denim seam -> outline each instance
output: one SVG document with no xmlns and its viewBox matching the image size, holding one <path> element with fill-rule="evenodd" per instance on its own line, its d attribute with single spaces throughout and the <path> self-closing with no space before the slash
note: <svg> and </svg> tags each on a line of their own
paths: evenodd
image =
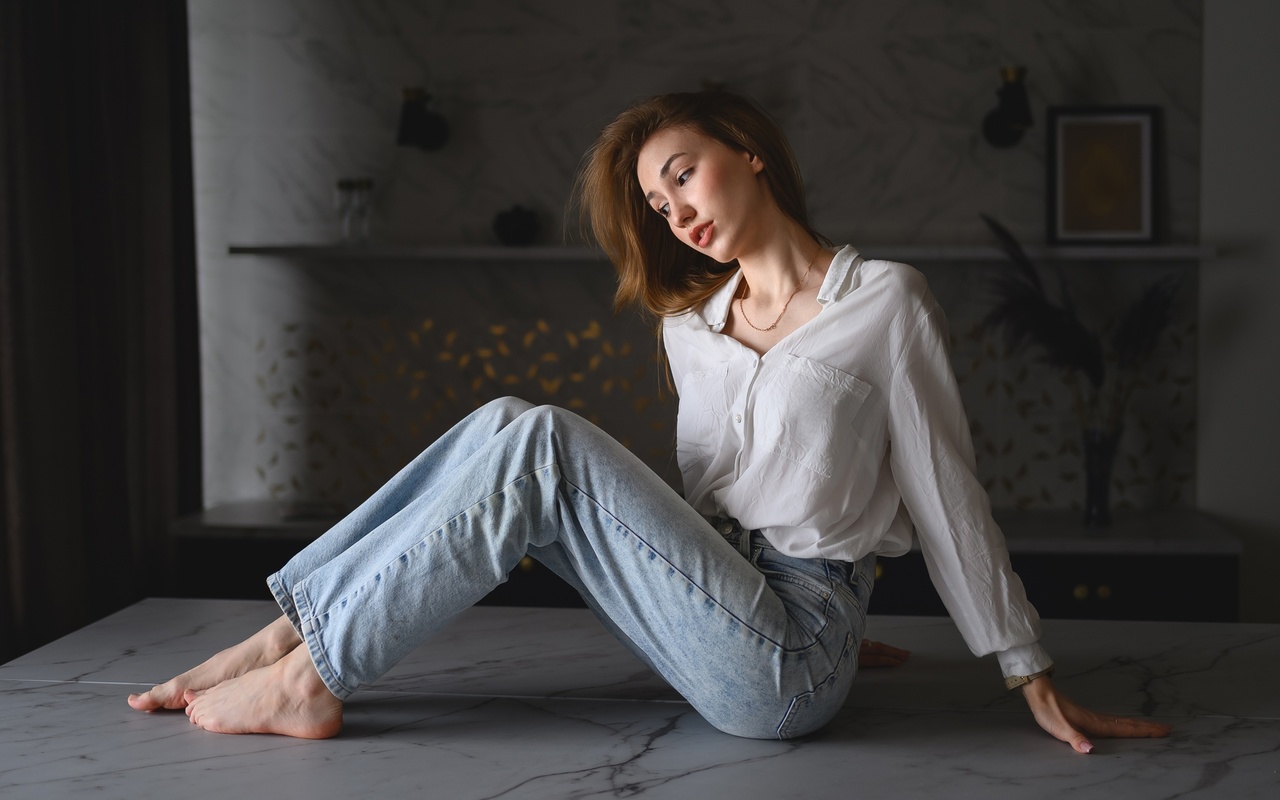
<svg viewBox="0 0 1280 800">
<path fill-rule="evenodd" d="M 341 699 L 354 693 L 356 687 L 349 687 L 338 677 L 339 673 L 332 663 L 322 642 L 321 626 L 316 621 L 314 606 L 306 595 L 304 585 L 296 585 L 293 601 L 296 613 L 310 621 L 311 634 L 305 633 L 301 624 L 296 625 L 307 646 L 317 670 L 325 684 L 333 694 Z M 403 551 L 381 566 L 374 574 L 380 574 L 413 550 L 420 548 L 431 538 L 442 536 L 451 523 L 465 517 L 478 507 L 490 502 L 496 497 L 503 494 L 515 483 L 550 468 L 555 468 L 557 475 L 563 476 L 557 464 L 553 462 L 533 468 L 515 477 L 501 488 L 482 498 L 427 532 L 410 548 Z M 360 593 L 371 581 L 366 581 L 344 597 L 350 598 Z M 326 609 L 325 615 L 331 613 Z"/>
<path fill-rule="evenodd" d="M 546 464 L 532 468 L 528 471 L 512 478 L 509 482 L 487 496 L 483 497 L 437 526 L 428 531 L 409 548 L 401 552 L 378 569 L 376 573 L 381 574 L 385 569 L 401 559 L 412 551 L 422 547 L 425 542 L 430 538 L 445 534 L 445 530 L 456 521 L 467 516 L 475 509 L 491 502 L 495 498 L 505 494 L 511 486 L 519 481 L 527 479 L 549 468 L 555 468 L 557 475 L 563 476 L 557 462 L 553 461 Z M 357 590 L 367 585 L 367 580 Z"/>
<path fill-rule="evenodd" d="M 349 687 L 339 679 L 338 674 L 330 660 L 322 642 L 322 632 L 314 613 L 314 606 L 306 595 L 305 586 L 300 583 L 294 587 L 293 599 L 299 610 L 300 616 L 308 622 L 304 627 L 302 636 L 317 672 L 331 693 L 336 697 L 342 700 L 354 693 L 354 688 Z"/>
<path fill-rule="evenodd" d="M 852 632 L 846 634 L 845 642 L 830 674 L 815 685 L 813 689 L 796 696 L 790 704 L 776 730 L 777 736 L 781 741 L 791 737 L 788 733 L 787 728 L 801 708 L 812 704 L 812 700 L 822 691 L 827 688 L 839 678 L 842 668 L 847 658 L 851 657 L 854 644 L 854 637 Z"/>
<path fill-rule="evenodd" d="M 725 606 L 682 570 L 668 560 L 664 554 L 654 547 L 643 537 L 610 512 L 602 503 L 564 476 L 561 471 L 561 480 L 583 497 L 588 499 L 598 509 L 615 522 L 618 527 L 628 532 L 659 558 L 672 572 L 681 576 L 692 586 L 696 587 L 699 593 L 728 616 L 747 630 L 774 646 L 784 655 L 797 655 L 811 650 L 819 644 L 817 640 L 803 648 L 790 648 L 751 625 Z M 828 596 L 827 604 L 829 608 L 830 601 Z"/>
<path fill-rule="evenodd" d="M 301 621 L 291 595 L 285 589 L 278 572 L 268 576 L 266 582 L 271 593 L 284 614 L 289 620 L 298 635 L 302 638 L 302 628 Z"/>
</svg>

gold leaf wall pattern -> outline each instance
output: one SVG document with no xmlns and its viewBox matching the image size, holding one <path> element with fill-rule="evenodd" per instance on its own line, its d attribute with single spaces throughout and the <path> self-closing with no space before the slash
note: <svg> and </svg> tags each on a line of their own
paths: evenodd
<svg viewBox="0 0 1280 800">
<path fill-rule="evenodd" d="M 469 412 L 495 398 L 508 395 L 571 409 L 610 433 L 673 483 L 674 402 L 660 394 L 656 347 L 650 335 L 638 340 L 609 320 L 590 319 L 579 325 L 564 325 L 553 319 L 449 326 L 430 316 L 410 319 L 347 317 L 314 323 L 288 322 L 265 334 L 257 345 L 263 367 L 255 380 L 271 413 L 266 415 L 257 437 L 257 476 L 273 498 L 354 502 L 372 491 Z"/>
<path fill-rule="evenodd" d="M 650 328 L 636 320 L 607 313 L 612 278 L 594 274 L 473 270 L 445 279 L 406 268 L 402 271 L 307 273 L 326 288 L 312 312 L 289 321 L 269 323 L 256 338 L 258 406 L 255 458 L 255 478 L 274 499 L 358 502 L 464 415 L 491 399 L 507 394 L 573 409 L 620 440 L 674 486 L 680 483 L 673 455 L 675 403 L 665 392 L 656 362 L 657 346 Z M 1002 341 L 979 325 L 990 304 L 982 289 L 987 274 L 977 266 L 928 265 L 927 277 L 949 320 L 953 363 L 973 435 L 980 479 L 997 508 L 1079 508 L 1084 494 L 1079 426 L 1072 411 L 1069 383 L 1033 352 L 1009 353 Z M 1196 335 L 1194 305 L 1190 295 L 1180 306 L 1131 403 L 1115 469 L 1113 499 L 1117 508 L 1189 504 L 1194 500 Z M 1103 321 L 1163 268 L 1127 268 L 1094 281 L 1076 275 L 1081 304 Z"/>
<path fill-rule="evenodd" d="M 987 297 L 971 288 L 950 284 L 965 281 L 981 286 L 981 279 L 958 270 L 956 275 L 930 275 L 930 280 L 944 300 L 951 331 L 952 359 L 973 435 L 979 478 L 996 508 L 1082 508 L 1085 493 L 1080 423 L 1073 407 L 1072 379 L 1050 365 L 1035 349 L 1011 354 L 1000 336 L 985 330 L 980 322 L 989 307 Z M 1194 503 L 1196 334 L 1194 302 L 1187 294 L 1175 308 L 1174 319 L 1133 390 L 1113 476 L 1112 503 L 1116 509 L 1187 505 Z M 1125 272 L 1096 276 L 1072 276 L 1079 286 L 1077 299 L 1106 342 L 1111 336 L 1113 320 L 1146 281 L 1171 269 L 1125 267 Z"/>
</svg>

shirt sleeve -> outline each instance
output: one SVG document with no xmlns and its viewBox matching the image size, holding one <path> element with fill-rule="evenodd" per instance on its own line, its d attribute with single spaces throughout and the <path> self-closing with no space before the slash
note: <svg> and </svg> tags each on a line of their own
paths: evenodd
<svg viewBox="0 0 1280 800">
<path fill-rule="evenodd" d="M 917 323 L 904 331 L 891 380 L 889 404 L 890 463 L 893 475 L 916 531 L 931 580 L 971 651 L 978 656 L 996 652 L 1004 676 L 1031 674 L 1050 667 L 1053 661 L 1039 643 L 1041 632 L 1038 614 L 1028 601 L 1021 581 L 1012 570 L 1003 536 L 991 515 L 988 496 L 976 477 L 976 463 L 969 429 L 951 364 L 944 315 L 928 294 Z"/>
</svg>

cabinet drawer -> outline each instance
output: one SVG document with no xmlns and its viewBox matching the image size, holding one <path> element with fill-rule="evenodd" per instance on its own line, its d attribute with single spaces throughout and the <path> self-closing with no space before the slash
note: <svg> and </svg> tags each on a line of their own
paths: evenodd
<svg viewBox="0 0 1280 800">
<path fill-rule="evenodd" d="M 1238 557 L 1227 555 L 1014 554 L 1010 555 L 1014 569 L 1021 578 L 1030 601 L 1044 618 L 1210 621 L 1236 621 L 1238 617 Z M 898 558 L 880 559 L 870 613 L 939 615 L 947 613 L 930 581 L 920 552 L 913 552 Z"/>
</svg>

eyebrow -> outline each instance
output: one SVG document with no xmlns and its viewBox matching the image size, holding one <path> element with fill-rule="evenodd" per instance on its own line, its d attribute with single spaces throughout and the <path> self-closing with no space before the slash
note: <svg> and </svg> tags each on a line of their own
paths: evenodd
<svg viewBox="0 0 1280 800">
<path fill-rule="evenodd" d="M 671 166 L 675 159 L 686 154 L 685 152 L 677 152 L 669 157 L 660 169 L 659 174 L 660 179 L 665 179 L 669 173 Z M 646 202 L 651 201 L 657 192 L 651 191 L 645 195 Z"/>
</svg>

